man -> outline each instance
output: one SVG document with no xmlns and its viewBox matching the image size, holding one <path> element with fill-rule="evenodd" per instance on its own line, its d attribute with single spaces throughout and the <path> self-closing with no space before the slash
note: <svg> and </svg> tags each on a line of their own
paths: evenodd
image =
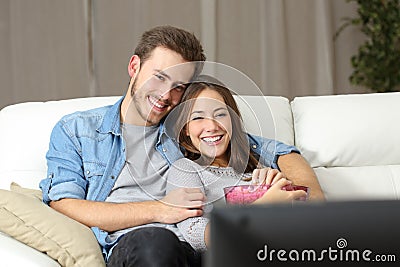
<svg viewBox="0 0 400 267">
<path fill-rule="evenodd" d="M 171 163 L 181 156 L 177 144 L 166 135 L 164 127 L 160 122 L 179 102 L 187 84 L 199 69 L 198 61 L 205 61 L 202 46 L 194 35 L 183 30 L 169 26 L 160 26 L 152 29 L 144 33 L 128 65 L 128 72 L 131 79 L 125 96 L 114 105 L 65 116 L 57 123 L 53 130 L 47 155 L 48 177 L 42 180 L 40 184 L 45 202 L 58 211 L 92 228 L 103 250 L 108 266 L 200 266 L 200 255 L 174 233 L 173 224 L 187 218 L 201 215 L 204 197 L 199 189 L 178 189 L 165 196 L 165 185 L 162 179 Z M 292 178 L 295 182 L 311 186 L 315 192 L 321 192 L 311 167 L 297 154 L 288 150 L 278 157 L 277 162 L 288 178 Z M 295 180 L 299 171 L 301 180 Z"/>
</svg>

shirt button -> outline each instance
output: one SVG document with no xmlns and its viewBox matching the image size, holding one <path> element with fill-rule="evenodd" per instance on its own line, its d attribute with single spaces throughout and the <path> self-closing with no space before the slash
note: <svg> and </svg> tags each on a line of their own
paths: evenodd
<svg viewBox="0 0 400 267">
<path fill-rule="evenodd" d="M 252 148 L 256 149 L 257 147 L 258 146 L 254 144 L 253 146 L 252 144 Z"/>
<path fill-rule="evenodd" d="M 115 179 L 115 176 L 111 176 L 111 179 Z"/>
<path fill-rule="evenodd" d="M 167 152 L 167 149 L 163 148 L 162 150 L 163 152 Z"/>
<path fill-rule="evenodd" d="M 87 175 L 91 174 L 90 173 L 89 169 L 87 172 L 86 170 Z"/>
</svg>

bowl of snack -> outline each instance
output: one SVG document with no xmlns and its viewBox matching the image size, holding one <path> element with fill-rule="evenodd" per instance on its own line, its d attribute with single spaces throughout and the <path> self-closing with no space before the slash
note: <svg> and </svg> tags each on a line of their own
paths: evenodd
<svg viewBox="0 0 400 267">
<path fill-rule="evenodd" d="M 249 204 L 253 202 L 259 198 L 264 195 L 271 186 L 272 185 L 238 185 L 236 186 L 232 186 L 224 188 L 225 199 L 227 204 Z M 291 191 L 300 190 L 304 190 L 308 195 L 297 200 L 303 201 L 307 201 L 309 194 L 309 188 L 305 186 L 297 185 L 287 185 L 283 187 L 282 186 L 282 190 Z"/>
</svg>

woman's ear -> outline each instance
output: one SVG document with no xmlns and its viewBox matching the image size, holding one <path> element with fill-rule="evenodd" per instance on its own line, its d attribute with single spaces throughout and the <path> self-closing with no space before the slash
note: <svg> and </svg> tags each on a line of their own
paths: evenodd
<svg viewBox="0 0 400 267">
<path fill-rule="evenodd" d="M 135 75 L 137 75 L 140 69 L 140 57 L 136 55 L 133 55 L 130 59 L 128 66 L 128 73 L 130 77 L 135 77 Z"/>
</svg>

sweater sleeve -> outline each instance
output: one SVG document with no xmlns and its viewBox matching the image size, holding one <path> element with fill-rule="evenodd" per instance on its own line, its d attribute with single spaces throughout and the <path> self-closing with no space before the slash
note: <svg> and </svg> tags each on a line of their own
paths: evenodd
<svg viewBox="0 0 400 267">
<path fill-rule="evenodd" d="M 205 194 L 205 188 L 201 178 L 201 167 L 195 163 L 185 158 L 183 158 L 175 162 L 170 168 L 168 172 L 167 179 L 167 184 L 166 191 L 167 193 L 171 191 L 180 187 L 191 188 L 199 188 Z M 180 231 L 185 239 L 195 250 L 202 251 L 206 251 L 205 236 L 205 228 L 209 221 L 209 219 L 203 216 L 197 217 L 189 218 L 178 223 L 177 222 L 177 226 Z"/>
</svg>

